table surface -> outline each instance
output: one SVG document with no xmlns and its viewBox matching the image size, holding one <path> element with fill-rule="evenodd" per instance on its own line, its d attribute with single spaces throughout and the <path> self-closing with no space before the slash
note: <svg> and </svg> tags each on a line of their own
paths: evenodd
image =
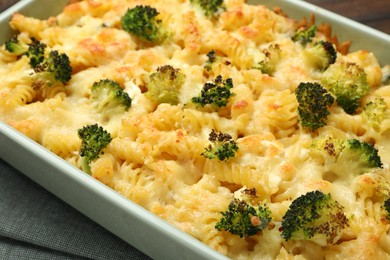
<svg viewBox="0 0 390 260">
<path fill-rule="evenodd" d="M 386 33 L 390 35 L 390 0 L 346 0 L 342 1 L 336 0 L 311 0 L 310 2 L 314 4 L 357 21 L 371 27 Z M 132 256 L 131 259 L 140 258 L 146 258 L 132 247 L 126 247 L 126 245 L 103 229 L 76 212 L 72 212 L 70 208 L 62 202 L 36 185 L 21 174 L 17 173 L 13 180 L 20 186 L 23 184 L 26 189 L 32 190 L 38 198 L 44 199 L 49 201 L 48 203 L 62 210 L 69 218 L 70 224 L 64 223 L 61 227 L 65 230 L 66 226 L 80 222 L 84 224 L 83 228 L 89 228 L 91 236 L 103 237 L 106 245 L 105 251 L 110 250 L 108 241 L 119 251 L 123 253 L 119 259 L 125 256 Z M 19 256 L 23 255 L 22 250 L 30 254 L 33 252 L 37 255 L 37 246 L 33 244 L 33 248 L 25 245 L 26 241 L 22 241 L 18 246 L 23 248 L 15 252 L 16 243 L 13 239 L 21 239 L 17 237 L 13 238 L 6 237 L 0 233 L 0 255 L 5 252 Z M 0 0 L 0 12 L 1 12 L 19 0 Z M 0 170 L 11 172 L 17 172 L 4 162 L 0 160 L 1 165 Z M 25 196 L 11 193 L 7 195 L 24 200 Z M 16 217 L 17 212 L 12 210 L 6 215 L 11 218 Z M 2 251 L 1 244 L 5 244 L 8 251 Z M 70 254 L 64 256 L 68 260 L 70 255 L 75 255 L 75 252 L 67 252 Z M 35 213 L 36 219 L 33 221 L 39 221 L 39 214 Z M 24 203 L 35 203 L 27 198 Z M 10 178 L 10 176 L 5 176 L 2 172 L 3 176 L 0 175 L 3 179 Z M 45 241 L 40 241 L 41 247 L 45 246 Z M 7 191 L 6 185 L 5 188 L 1 187 L 0 191 Z M 4 220 L 5 216 L 1 216 L 0 223 Z M 54 255 L 51 250 L 49 254 Z M 100 254 L 103 258 L 104 253 Z M 81 243 L 87 243 L 87 240 Z M 57 216 L 59 220 L 61 216 Z M 61 250 L 60 246 L 57 250 Z M 58 254 L 56 259 L 59 259 Z M 24 214 L 30 214 L 25 212 Z"/>
</svg>

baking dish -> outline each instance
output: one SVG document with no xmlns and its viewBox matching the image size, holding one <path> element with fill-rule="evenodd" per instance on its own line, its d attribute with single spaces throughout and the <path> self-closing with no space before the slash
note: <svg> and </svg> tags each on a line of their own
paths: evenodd
<svg viewBox="0 0 390 260">
<path fill-rule="evenodd" d="M 77 169 L 32 141 L 17 132 L 2 122 L 0 128 L 0 142 L 3 147 L 11 147 L 6 150 L 1 148 L 0 156 L 16 168 L 57 196 L 115 234 L 153 258 L 166 259 L 223 259 L 224 257 L 188 235 L 178 230 L 120 195 L 89 176 L 82 173 Z M 325 21 L 332 24 L 335 31 L 349 32 L 339 36 L 340 40 L 349 39 L 353 41 L 352 49 L 370 49 L 370 46 L 375 46 L 372 51 L 381 59 L 381 64 L 390 63 L 386 55 L 386 48 L 390 46 L 390 41 L 388 36 L 306 3 L 298 1 L 262 1 L 260 2 L 271 6 L 277 5 L 283 8 L 291 17 L 298 18 L 304 16 L 308 17 L 311 11 L 315 14 L 318 22 Z M 7 23 L 11 14 L 15 11 L 20 11 L 28 15 L 39 17 L 55 14 L 60 10 L 59 5 L 63 6 L 67 1 L 52 1 L 46 0 L 30 1 L 22 1 L 17 5 L 0 15 L 1 32 L 0 37 L 3 42 L 10 34 Z M 37 4 L 46 6 L 48 11 L 43 14 Z M 251 1 L 250 3 L 259 3 L 260 1 Z"/>
</svg>

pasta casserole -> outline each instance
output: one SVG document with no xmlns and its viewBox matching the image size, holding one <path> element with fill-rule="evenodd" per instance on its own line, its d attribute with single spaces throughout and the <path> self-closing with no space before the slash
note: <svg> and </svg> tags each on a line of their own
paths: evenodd
<svg viewBox="0 0 390 260">
<path fill-rule="evenodd" d="M 390 65 L 380 64 L 374 54 L 368 50 L 348 51 L 349 43 L 341 43 L 333 36 L 328 25 L 316 24 L 314 18 L 298 21 L 288 17 L 288 10 L 270 9 L 262 5 L 252 5 L 243 0 L 86 0 L 70 2 L 55 18 L 39 19 L 15 13 L 9 23 L 15 34 L 2 45 L 0 51 L 0 119 L 68 162 L 136 203 L 219 252 L 234 259 L 390 259 Z"/>
</svg>

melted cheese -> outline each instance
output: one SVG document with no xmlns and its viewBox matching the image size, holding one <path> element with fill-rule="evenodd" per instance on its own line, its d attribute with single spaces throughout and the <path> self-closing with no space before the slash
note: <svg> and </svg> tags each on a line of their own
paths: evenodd
<svg viewBox="0 0 390 260">
<path fill-rule="evenodd" d="M 390 257 L 388 232 L 390 226 L 381 207 L 384 198 L 376 191 L 385 184 L 390 185 L 390 174 L 388 166 L 390 162 L 390 116 L 383 121 L 379 130 L 370 128 L 360 114 L 348 115 L 339 108 L 333 107 L 326 126 L 313 133 L 300 127 L 294 90 L 300 82 L 317 82 L 322 74 L 305 62 L 303 45 L 290 40 L 296 29 L 295 21 L 279 15 L 261 5 L 256 6 L 248 5 L 240 0 L 225 0 L 225 10 L 213 21 L 204 16 L 201 9 L 187 0 L 165 0 L 155 1 L 121 0 L 97 1 L 85 0 L 68 5 L 61 14 L 46 21 L 15 14 L 10 23 L 11 27 L 19 31 L 19 39 L 26 41 L 32 36 L 47 44 L 49 50 L 56 50 L 67 54 L 73 68 L 72 78 L 67 84 L 37 89 L 32 87 L 29 78 L 32 72 L 27 57 L 15 57 L 2 47 L 0 51 L 0 119 L 81 169 L 79 150 L 81 143 L 76 131 L 84 125 L 98 123 L 112 134 L 113 139 L 98 159 L 91 163 L 92 176 L 218 251 L 236 259 L 276 259 L 371 258 L 382 259 Z M 280 223 L 292 200 L 313 189 L 329 193 L 343 205 L 351 226 L 343 231 L 337 244 L 322 246 L 310 241 L 284 241 L 279 232 Z M 247 239 L 216 230 L 215 225 L 221 217 L 220 212 L 226 210 L 235 191 L 245 186 L 256 189 L 260 200 L 264 201 L 272 211 L 273 226 Z M 323 155 L 313 155 L 310 146 L 315 137 L 328 135 L 344 139 L 354 138 L 375 143 L 384 164 L 381 173 L 368 172 L 361 175 L 351 172 L 349 165 L 339 165 Z M 160 12 L 159 17 L 169 36 L 162 44 L 148 46 L 120 28 L 120 18 L 126 10 L 140 4 L 153 6 Z M 170 65 L 179 69 L 187 78 L 179 92 L 179 105 L 155 104 L 145 94 L 149 75 L 162 65 Z M 92 84 L 102 79 L 116 80 L 132 99 L 132 107 L 126 112 L 104 116 L 95 110 L 90 98 Z M 201 108 L 191 103 L 191 99 L 199 94 L 204 84 L 218 75 L 234 80 L 233 95 L 226 107 L 215 110 L 209 107 Z M 337 62 L 355 62 L 364 68 L 371 89 L 369 96 L 382 96 L 390 109 L 390 86 L 381 86 L 382 71 L 374 55 L 365 50 L 345 55 L 338 53 Z M 235 157 L 227 161 L 210 160 L 201 155 L 209 144 L 208 136 L 212 129 L 230 134 L 237 142 L 239 150 Z M 272 45 L 280 47 L 280 56 L 271 75 L 252 68 L 266 57 L 265 50 Z M 207 53 L 213 49 L 221 59 L 206 69 Z M 324 35 L 319 32 L 316 39 L 325 39 Z"/>
</svg>

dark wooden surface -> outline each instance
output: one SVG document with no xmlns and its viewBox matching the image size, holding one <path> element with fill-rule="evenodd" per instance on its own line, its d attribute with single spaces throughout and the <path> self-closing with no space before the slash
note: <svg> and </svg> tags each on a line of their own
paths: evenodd
<svg viewBox="0 0 390 260">
<path fill-rule="evenodd" d="M 0 12 L 1 12 L 10 6 L 16 3 L 17 2 L 19 1 L 17 0 L 0 0 Z"/>
<path fill-rule="evenodd" d="M 390 0 L 311 0 L 307 2 L 309 2 L 329 10 L 347 17 L 381 31 L 390 34 Z M 19 1 L 17 0 L 0 0 L 0 12 L 4 10 L 8 7 Z"/>
<path fill-rule="evenodd" d="M 309 2 L 354 20 L 386 33 L 390 35 L 390 0 L 311 0 L 307 2 Z"/>
</svg>

